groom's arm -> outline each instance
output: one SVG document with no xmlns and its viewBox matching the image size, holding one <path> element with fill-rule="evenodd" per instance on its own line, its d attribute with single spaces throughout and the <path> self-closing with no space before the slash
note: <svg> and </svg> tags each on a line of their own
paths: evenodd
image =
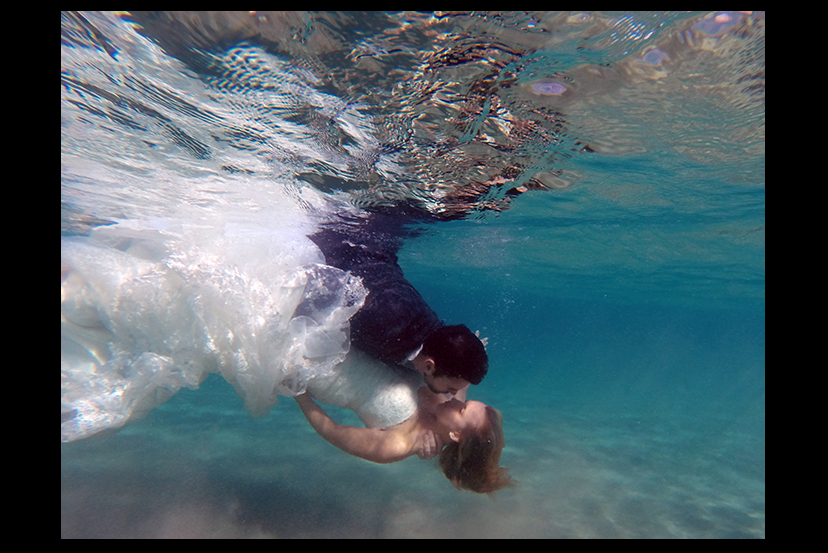
<svg viewBox="0 0 828 553">
<path fill-rule="evenodd" d="M 402 436 L 395 432 L 342 425 L 334 422 L 307 394 L 294 397 L 306 418 L 317 433 L 330 443 L 347 453 L 375 463 L 389 463 L 399 461 L 411 455 L 410 448 Z"/>
</svg>

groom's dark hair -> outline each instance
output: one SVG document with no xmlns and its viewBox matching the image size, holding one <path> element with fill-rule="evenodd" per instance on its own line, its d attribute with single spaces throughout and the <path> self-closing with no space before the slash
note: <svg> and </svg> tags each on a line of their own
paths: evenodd
<svg viewBox="0 0 828 553">
<path fill-rule="evenodd" d="M 443 376 L 461 378 L 475 385 L 479 384 L 486 375 L 488 368 L 488 358 L 484 346 L 479 337 L 470 331 L 466 326 L 461 324 L 441 327 L 430 333 L 423 343 L 422 353 L 434 360 L 435 366 L 435 376 Z"/>
</svg>

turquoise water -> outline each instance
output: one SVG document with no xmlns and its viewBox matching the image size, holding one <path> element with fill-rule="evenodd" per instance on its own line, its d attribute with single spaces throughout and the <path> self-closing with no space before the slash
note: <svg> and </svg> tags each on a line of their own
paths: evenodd
<svg viewBox="0 0 828 553">
<path fill-rule="evenodd" d="M 765 538 L 764 14 L 711 13 L 393 15 L 244 14 L 172 26 L 176 19 L 159 14 L 62 16 L 61 234 L 81 234 L 102 221 L 161 217 L 197 220 L 233 212 L 290 216 L 275 191 L 284 189 L 314 207 L 327 201 L 370 207 L 414 199 L 425 212 L 438 213 L 444 193 L 460 182 L 508 179 L 473 201 L 465 219 L 423 224 L 399 253 L 405 274 L 446 322 L 466 324 L 489 338 L 490 374 L 469 395 L 502 411 L 507 445 L 501 458 L 519 484 L 490 498 L 453 489 L 432 462 L 415 459 L 379 466 L 348 456 L 317 437 L 293 401 L 283 398 L 266 417 L 252 418 L 232 386 L 213 374 L 195 390 L 183 389 L 159 408 L 115 434 L 61 444 L 61 531 L 63 537 L 611 537 Z M 507 189 L 535 182 L 544 187 L 511 198 Z M 356 423 L 352 414 L 336 411 L 338 420 Z"/>
</svg>

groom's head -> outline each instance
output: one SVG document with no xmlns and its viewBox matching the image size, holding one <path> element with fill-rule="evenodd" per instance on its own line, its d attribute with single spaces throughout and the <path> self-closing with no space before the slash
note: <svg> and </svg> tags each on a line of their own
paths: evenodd
<svg viewBox="0 0 828 553">
<path fill-rule="evenodd" d="M 479 384 L 486 375 L 488 368 L 488 358 L 482 341 L 464 325 L 454 325 L 439 328 L 431 333 L 424 342 L 418 359 L 420 363 L 418 367 L 430 389 L 436 393 L 455 393 L 468 384 Z"/>
</svg>

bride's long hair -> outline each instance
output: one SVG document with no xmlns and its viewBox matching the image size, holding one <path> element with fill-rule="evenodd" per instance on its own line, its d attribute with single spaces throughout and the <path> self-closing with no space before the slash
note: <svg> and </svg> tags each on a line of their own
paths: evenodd
<svg viewBox="0 0 828 553">
<path fill-rule="evenodd" d="M 486 423 L 479 428 L 468 428 L 462 434 L 459 442 L 453 441 L 444 448 L 439 457 L 439 464 L 445 475 L 457 488 L 473 491 L 477 493 L 491 493 L 514 484 L 513 479 L 507 475 L 507 469 L 499 466 L 500 456 L 505 443 L 502 427 L 503 418 L 501 413 L 493 407 L 486 405 Z"/>
</svg>

